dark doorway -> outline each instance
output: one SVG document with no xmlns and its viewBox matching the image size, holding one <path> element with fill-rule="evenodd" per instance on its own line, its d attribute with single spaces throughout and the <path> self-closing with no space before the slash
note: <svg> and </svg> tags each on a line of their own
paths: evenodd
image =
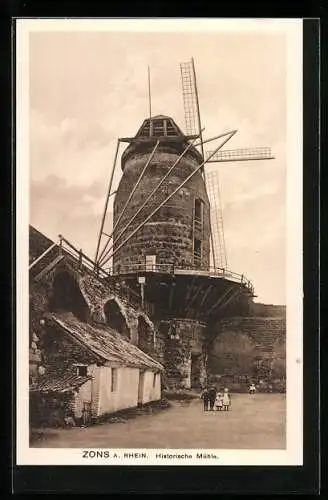
<svg viewBox="0 0 328 500">
<path fill-rule="evenodd" d="M 68 311 L 73 313 L 76 317 L 82 321 L 87 321 L 89 316 L 88 306 L 74 277 L 68 272 L 61 272 L 56 275 L 54 279 L 53 292 L 51 304 L 51 309 L 54 311 Z"/>
<path fill-rule="evenodd" d="M 119 332 L 120 334 L 129 339 L 130 339 L 130 331 L 128 327 L 127 323 L 117 303 L 115 300 L 110 300 L 105 304 L 104 308 L 104 312 L 108 326 Z"/>
<path fill-rule="evenodd" d="M 192 354 L 191 357 L 191 388 L 197 388 L 197 389 L 201 387 L 200 380 L 201 370 L 201 354 Z"/>
<path fill-rule="evenodd" d="M 147 352 L 151 351 L 152 347 L 153 334 L 152 330 L 150 326 L 141 315 L 138 318 L 138 347 L 142 350 Z"/>
</svg>

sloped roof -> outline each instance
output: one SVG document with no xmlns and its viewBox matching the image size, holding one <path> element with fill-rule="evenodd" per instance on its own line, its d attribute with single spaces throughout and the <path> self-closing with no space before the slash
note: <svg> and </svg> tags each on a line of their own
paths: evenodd
<svg viewBox="0 0 328 500">
<path fill-rule="evenodd" d="M 53 241 L 31 225 L 29 225 L 29 262 L 30 264 L 37 258 L 55 242 Z"/>
<path fill-rule="evenodd" d="M 30 389 L 32 392 L 51 393 L 63 393 L 68 392 L 82 385 L 89 380 L 91 380 L 91 376 L 79 376 L 73 373 L 69 372 L 70 373 L 62 374 L 57 378 L 52 375 L 46 375 L 41 377 L 35 384 L 31 385 Z"/>
<path fill-rule="evenodd" d="M 134 345 L 125 340 L 118 332 L 107 326 L 95 326 L 91 324 L 80 321 L 71 312 L 62 312 L 60 313 L 52 313 L 47 315 L 47 319 L 57 325 L 66 333 L 82 344 L 93 353 L 104 360 L 120 366 L 143 368 L 159 371 L 163 371 L 164 367 L 158 362 Z"/>
</svg>

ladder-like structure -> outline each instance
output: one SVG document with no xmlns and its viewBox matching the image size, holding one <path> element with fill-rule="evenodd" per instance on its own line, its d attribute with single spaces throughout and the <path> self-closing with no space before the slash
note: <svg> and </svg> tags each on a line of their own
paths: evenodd
<svg viewBox="0 0 328 500">
<path fill-rule="evenodd" d="M 188 135 L 198 135 L 200 139 L 200 150 L 203 160 L 205 160 L 201 121 L 195 69 L 193 59 L 188 62 L 180 63 L 182 90 L 185 120 L 186 131 Z M 216 254 L 215 245 L 215 238 L 218 239 L 214 234 L 213 222 L 211 219 L 212 214 L 210 212 L 210 245 L 211 255 L 210 255 L 213 267 L 217 267 L 219 263 L 218 261 L 219 255 Z M 207 192 L 208 188 L 207 175 L 204 168 L 202 172 L 204 179 L 205 189 Z"/>
<path fill-rule="evenodd" d="M 195 135 L 199 133 L 196 109 L 197 109 L 197 102 L 195 84 L 191 62 L 184 63 L 180 63 L 182 90 L 183 100 L 185 119 L 185 129 L 187 135 Z"/>
<path fill-rule="evenodd" d="M 216 256 L 216 260 L 217 266 L 226 269 L 227 267 L 227 262 L 225 242 L 221 200 L 218 173 L 214 171 L 206 172 L 207 191 L 210 203 L 211 219 L 214 246 L 213 250 Z"/>
<path fill-rule="evenodd" d="M 187 62 L 180 63 L 183 102 L 185 115 L 186 134 L 198 134 L 201 141 L 200 149 L 203 157 L 207 163 L 234 162 L 256 160 L 269 160 L 274 158 L 269 147 L 265 147 L 243 148 L 231 150 L 220 150 L 213 154 L 213 150 L 204 152 L 201 130 L 201 120 L 194 59 Z M 220 193 L 218 175 L 214 172 L 209 172 L 204 170 L 203 175 L 206 189 L 209 199 L 211 207 L 210 214 L 211 236 L 211 249 L 212 253 L 211 257 L 214 267 L 221 267 L 226 268 L 227 261 L 224 234 L 222 210 L 220 198 Z"/>
<path fill-rule="evenodd" d="M 231 150 L 225 150 L 219 151 L 212 156 L 208 161 L 210 163 L 243 161 L 258 160 L 269 160 L 274 158 L 272 155 L 270 147 L 255 147 L 251 148 L 243 148 Z M 207 158 L 211 155 L 212 151 L 206 151 L 205 156 Z"/>
</svg>

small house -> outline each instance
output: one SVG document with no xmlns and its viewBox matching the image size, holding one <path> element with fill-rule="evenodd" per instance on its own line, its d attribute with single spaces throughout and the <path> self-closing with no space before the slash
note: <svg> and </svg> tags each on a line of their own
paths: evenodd
<svg viewBox="0 0 328 500">
<path fill-rule="evenodd" d="M 122 337 L 119 333 L 107 326 L 82 322 L 70 312 L 48 313 L 44 319 L 44 330 L 40 346 L 44 371 L 31 386 L 31 422 L 63 424 L 67 419 L 74 423 L 90 421 L 104 414 L 111 413 L 161 399 L 161 375 L 164 369 L 161 364 Z"/>
</svg>

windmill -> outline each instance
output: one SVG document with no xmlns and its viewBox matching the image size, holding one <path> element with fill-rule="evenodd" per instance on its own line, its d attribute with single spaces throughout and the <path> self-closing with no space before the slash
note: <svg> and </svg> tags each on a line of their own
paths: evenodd
<svg viewBox="0 0 328 500">
<path fill-rule="evenodd" d="M 235 134 L 237 130 L 222 133 L 212 138 L 203 140 L 203 130 L 201 120 L 194 60 L 192 59 L 188 62 L 180 63 L 186 132 L 185 137 L 188 145 L 183 152 L 126 225 L 119 236 L 123 235 L 139 213 L 152 198 L 181 159 L 189 149 L 194 146 L 198 148 L 202 158 L 202 164 L 189 176 L 192 177 L 199 169 L 203 176 L 211 208 L 210 219 L 210 231 L 212 263 L 214 268 L 226 269 L 227 265 L 222 212 L 218 176 L 217 172 L 206 172 L 205 164 L 210 163 L 231 162 L 255 160 L 273 159 L 270 148 L 247 148 L 231 150 L 220 150 Z M 175 193 L 179 189 L 189 180 L 184 180 L 177 190 L 172 192 L 151 212 L 139 227 L 135 229 L 131 235 L 115 249 L 113 243 L 114 225 L 111 234 L 107 234 L 104 230 L 109 198 L 117 192 L 112 190 L 113 180 L 120 146 L 120 142 L 130 142 L 130 138 L 122 138 L 117 140 L 117 145 L 110 177 L 106 200 L 99 233 L 95 259 L 95 269 L 104 271 L 104 265 L 110 261 L 119 248 L 127 243 L 130 239 Z M 118 224 L 144 175 L 160 141 L 160 136 L 155 146 L 126 202 L 124 207 L 116 222 Z M 152 136 L 152 127 L 156 120 L 151 114 L 150 79 L 148 67 L 149 113 L 149 129 L 145 134 Z M 204 145 L 217 139 L 222 139 L 221 144 L 214 150 L 204 152 Z M 103 238 L 107 240 L 101 250 L 101 243 Z M 194 144 L 197 139 L 198 143 Z"/>
<path fill-rule="evenodd" d="M 191 61 L 180 63 L 180 67 L 185 121 L 186 134 L 189 136 L 197 135 L 200 139 L 199 149 L 202 156 L 206 163 L 234 162 L 254 160 L 268 160 L 273 158 L 270 147 L 265 147 L 243 148 L 231 150 L 209 151 L 204 152 L 204 143 L 202 133 L 202 127 L 195 67 L 193 57 Z M 225 242 L 222 210 L 218 171 L 212 171 L 208 172 L 203 168 L 203 175 L 210 204 L 211 244 L 211 250 L 213 266 L 225 269 L 227 266 L 227 259 Z"/>
</svg>

